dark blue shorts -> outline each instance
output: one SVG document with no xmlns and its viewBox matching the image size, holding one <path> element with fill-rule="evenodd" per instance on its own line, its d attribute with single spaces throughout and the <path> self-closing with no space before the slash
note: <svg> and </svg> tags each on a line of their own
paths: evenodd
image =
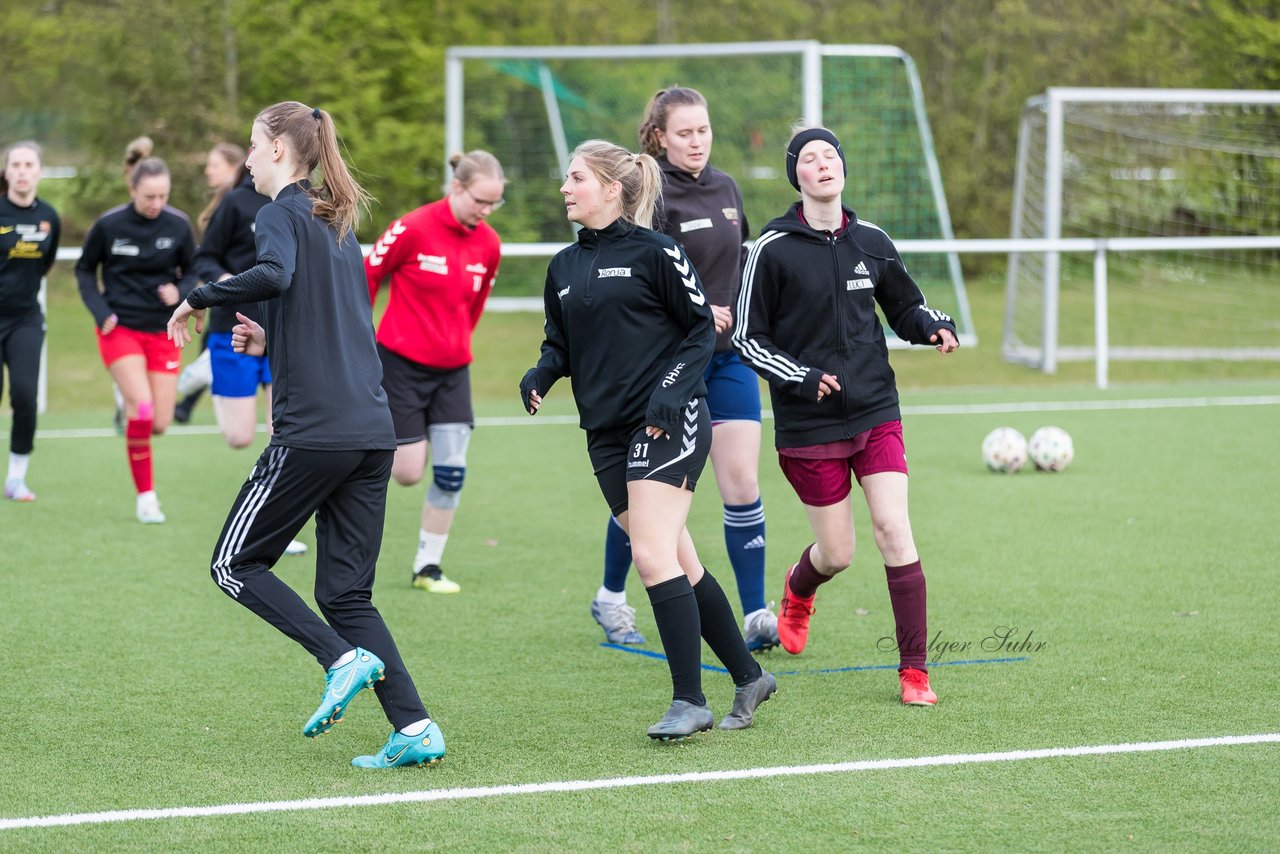
<svg viewBox="0 0 1280 854">
<path fill-rule="evenodd" d="M 230 332 L 210 332 L 207 347 L 210 352 L 210 366 L 212 373 L 211 393 L 216 396 L 232 398 L 255 397 L 259 387 L 272 382 L 267 356 L 252 356 L 235 352 L 232 348 Z"/>
<path fill-rule="evenodd" d="M 706 400 L 713 424 L 734 420 L 761 421 L 761 400 L 758 375 L 743 363 L 734 350 L 715 352 L 704 373 L 704 380 L 707 387 Z"/>
</svg>

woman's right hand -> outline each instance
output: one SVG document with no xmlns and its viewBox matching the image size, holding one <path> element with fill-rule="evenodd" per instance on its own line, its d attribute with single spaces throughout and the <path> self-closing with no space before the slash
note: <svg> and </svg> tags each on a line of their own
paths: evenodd
<svg viewBox="0 0 1280 854">
<path fill-rule="evenodd" d="M 530 390 L 528 398 L 528 411 L 530 415 L 536 414 L 542 402 L 542 398 L 536 390 Z"/>
<path fill-rule="evenodd" d="M 827 374 L 823 374 L 819 382 L 817 399 L 820 401 L 825 397 L 841 390 L 837 378 L 833 375 Z"/>
<path fill-rule="evenodd" d="M 100 326 L 100 330 L 103 335 L 109 334 L 118 326 L 118 316 L 113 313 L 104 320 Z"/>
<path fill-rule="evenodd" d="M 265 355 L 266 335 L 262 326 L 238 311 L 235 316 L 241 322 L 232 328 L 232 347 L 234 352 L 254 356 L 260 356 Z"/>
</svg>

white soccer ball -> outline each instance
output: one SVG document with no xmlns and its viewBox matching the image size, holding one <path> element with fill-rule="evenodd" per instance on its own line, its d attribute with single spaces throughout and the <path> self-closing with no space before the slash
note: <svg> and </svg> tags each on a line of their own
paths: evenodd
<svg viewBox="0 0 1280 854">
<path fill-rule="evenodd" d="M 1038 429 L 1032 434 L 1029 444 L 1029 455 L 1038 470 L 1056 472 L 1064 469 L 1072 462 L 1074 455 L 1073 441 L 1067 432 L 1055 426 L 1045 426 Z"/>
<path fill-rule="evenodd" d="M 982 444 L 982 453 L 983 461 L 990 470 L 1001 473 L 1013 473 L 1019 470 L 1028 460 L 1028 441 L 1017 429 L 1010 427 L 1000 427 L 991 431 L 985 438 Z"/>
</svg>

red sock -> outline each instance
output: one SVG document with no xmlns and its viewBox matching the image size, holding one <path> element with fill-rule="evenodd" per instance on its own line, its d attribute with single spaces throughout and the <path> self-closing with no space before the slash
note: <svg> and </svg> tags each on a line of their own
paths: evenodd
<svg viewBox="0 0 1280 854">
<path fill-rule="evenodd" d="M 151 418 L 143 419 L 128 419 L 126 429 L 126 445 L 129 463 L 136 489 L 139 494 L 153 490 L 153 482 L 151 440 L 153 422 Z"/>
<path fill-rule="evenodd" d="M 920 561 L 897 567 L 885 566 L 890 598 L 896 626 L 896 635 L 900 657 L 900 668 L 912 668 L 927 672 L 926 662 L 927 652 L 927 600 L 926 581 Z"/>
<path fill-rule="evenodd" d="M 811 544 L 802 554 L 795 568 L 791 573 L 788 585 L 792 593 L 803 600 L 813 597 L 816 593 L 817 587 L 830 580 L 833 576 L 823 575 L 816 570 L 810 558 Z"/>
</svg>

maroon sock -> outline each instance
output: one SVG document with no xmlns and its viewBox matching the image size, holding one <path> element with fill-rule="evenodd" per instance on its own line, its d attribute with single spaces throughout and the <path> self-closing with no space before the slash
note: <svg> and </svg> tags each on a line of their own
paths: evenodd
<svg viewBox="0 0 1280 854">
<path fill-rule="evenodd" d="M 896 626 L 896 634 L 900 657 L 900 669 L 911 668 L 927 672 L 926 662 L 927 652 L 927 602 L 926 581 L 920 561 L 897 567 L 885 566 L 889 593 Z"/>
<path fill-rule="evenodd" d="M 823 575 L 816 570 L 810 558 L 811 544 L 802 554 L 795 568 L 791 573 L 788 585 L 792 593 L 799 598 L 807 599 L 815 595 L 817 588 L 822 584 L 830 580 L 833 576 Z"/>
</svg>

